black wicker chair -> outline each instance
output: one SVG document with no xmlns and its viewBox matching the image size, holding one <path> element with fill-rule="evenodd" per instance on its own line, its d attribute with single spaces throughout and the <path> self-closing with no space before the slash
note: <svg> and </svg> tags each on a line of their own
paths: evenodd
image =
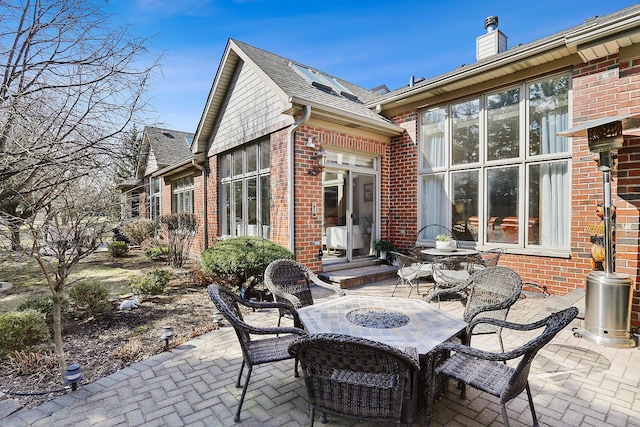
<svg viewBox="0 0 640 427">
<path fill-rule="evenodd" d="M 252 371 L 253 366 L 292 358 L 288 351 L 289 344 L 302 335 L 306 335 L 305 331 L 299 328 L 289 327 L 268 328 L 252 326 L 244 321 L 239 304 L 255 309 L 266 308 L 291 309 L 287 304 L 272 302 L 252 302 L 244 300 L 229 290 L 214 283 L 208 287 L 208 292 L 211 299 L 220 313 L 234 328 L 242 349 L 243 359 L 239 374 L 236 383 L 236 387 L 241 387 L 240 382 L 245 365 L 249 366 L 237 411 L 234 417 L 234 421 L 238 421 Z M 268 338 L 252 340 L 251 335 L 274 335 Z M 291 315 L 297 320 L 297 313 L 292 309 Z M 298 376 L 296 360 L 295 367 L 295 376 Z"/>
<path fill-rule="evenodd" d="M 528 376 L 533 358 L 541 348 L 553 339 L 555 335 L 569 324 L 578 315 L 578 308 L 571 307 L 553 314 L 542 320 L 528 324 L 517 324 L 496 319 L 484 318 L 474 320 L 471 326 L 487 323 L 502 328 L 506 328 L 518 331 L 532 331 L 543 327 L 545 328 L 540 335 L 515 349 L 507 352 L 496 353 L 480 350 L 467 346 L 450 342 L 443 343 L 435 349 L 456 352 L 435 370 L 437 374 L 444 374 L 480 390 L 498 397 L 505 426 L 509 425 L 505 404 L 519 395 L 522 391 L 526 390 L 534 426 L 539 426 L 528 381 Z M 521 358 L 515 367 L 506 364 L 506 361 Z M 465 388 L 462 387 L 461 398 L 466 398 Z"/>
<path fill-rule="evenodd" d="M 410 426 L 414 419 L 417 381 L 419 365 L 415 349 L 411 348 L 408 353 L 382 343 L 351 336 L 335 334 L 315 334 L 298 339 L 290 345 L 289 351 L 299 359 L 302 368 L 311 408 L 311 426 L 313 426 L 316 409 L 322 412 L 321 420 L 326 423 L 326 414 L 372 422 L 395 422 L 397 426 L 404 422 Z"/>
<path fill-rule="evenodd" d="M 285 259 L 272 261 L 265 270 L 264 282 L 268 289 L 273 295 L 275 301 L 286 303 L 296 309 L 314 304 L 311 289 L 311 283 L 332 291 L 341 296 L 345 295 L 344 291 L 338 287 L 325 282 L 319 279 L 318 276 L 307 267 L 300 263 L 293 260 Z M 282 317 L 288 315 L 289 311 L 281 308 L 278 323 L 279 327 Z"/>
<path fill-rule="evenodd" d="M 482 318 L 494 318 L 502 320 L 506 320 L 510 308 L 519 298 L 522 288 L 522 282 L 520 276 L 514 271 L 504 266 L 495 266 L 480 269 L 474 273 L 465 281 L 453 287 L 444 289 L 436 289 L 425 296 L 425 300 L 429 302 L 440 299 L 443 295 L 459 295 L 465 303 L 465 308 L 463 316 L 464 321 L 471 324 L 467 329 L 467 343 L 468 345 L 473 334 L 497 333 L 499 339 L 501 351 L 505 351 L 501 335 L 502 329 L 494 325 L 480 325 L 476 327 L 471 327 L 472 321 Z"/>
</svg>

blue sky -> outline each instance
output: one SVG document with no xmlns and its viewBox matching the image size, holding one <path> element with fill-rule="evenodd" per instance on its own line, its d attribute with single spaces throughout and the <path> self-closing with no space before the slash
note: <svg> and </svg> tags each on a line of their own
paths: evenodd
<svg viewBox="0 0 640 427">
<path fill-rule="evenodd" d="M 150 48 L 163 54 L 161 68 L 152 82 L 151 102 L 156 112 L 148 118 L 164 128 L 195 132 L 228 39 L 233 38 L 323 71 L 367 88 L 385 84 L 392 90 L 407 84 L 411 76 L 429 78 L 451 70 L 460 65 L 475 62 L 475 38 L 484 33 L 483 22 L 488 15 L 499 16 L 499 28 L 508 38 L 508 47 L 529 42 L 579 24 L 589 17 L 605 15 L 632 5 L 637 2 L 618 0 L 604 0 L 470 1 L 388 1 L 369 0 L 365 1 L 292 1 L 245 0 L 227 1 L 205 0 L 111 0 L 107 6 L 117 21 L 129 23 L 136 35 L 151 37 Z"/>
</svg>

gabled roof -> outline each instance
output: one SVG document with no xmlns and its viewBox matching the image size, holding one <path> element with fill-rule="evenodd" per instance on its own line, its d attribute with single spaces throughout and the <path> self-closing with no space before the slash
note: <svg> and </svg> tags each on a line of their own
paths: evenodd
<svg viewBox="0 0 640 427">
<path fill-rule="evenodd" d="M 402 129 L 386 118 L 376 113 L 365 105 L 381 97 L 379 93 L 366 89 L 313 68 L 230 38 L 212 86 L 205 108 L 196 132 L 196 143 L 193 148 L 194 153 L 206 152 L 207 144 L 215 130 L 216 122 L 221 111 L 235 69 L 240 61 L 254 68 L 268 86 L 277 93 L 284 107 L 281 113 L 293 116 L 302 110 L 302 106 L 307 105 L 312 106 L 312 117 L 317 117 L 350 127 L 367 129 L 389 135 L 396 135 L 402 133 Z M 336 80 L 341 85 L 348 89 L 350 94 L 342 94 L 337 91 L 314 85 L 291 66 L 297 65 Z"/>
<path fill-rule="evenodd" d="M 137 178 L 142 179 L 149 172 L 154 172 L 172 165 L 185 162 L 193 157 L 190 149 L 194 134 L 192 133 L 148 126 L 144 128 L 143 135 L 140 158 L 138 164 Z M 153 171 L 146 171 L 148 160 L 150 155 L 152 155 L 156 165 Z"/>
<path fill-rule="evenodd" d="M 452 71 L 421 81 L 412 87 L 406 86 L 395 90 L 366 105 L 370 108 L 395 108 L 405 105 L 422 102 L 431 97 L 462 89 L 527 69 L 554 62 L 563 67 L 617 53 L 621 48 L 640 43 L 640 3 L 601 17 L 593 17 L 576 26 L 526 44 L 517 45 L 508 50 L 476 62 L 458 67 Z"/>
</svg>

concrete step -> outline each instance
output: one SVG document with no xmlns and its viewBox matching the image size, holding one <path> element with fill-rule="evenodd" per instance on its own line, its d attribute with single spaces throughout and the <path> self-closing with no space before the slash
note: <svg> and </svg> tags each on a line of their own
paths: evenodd
<svg viewBox="0 0 640 427">
<path fill-rule="evenodd" d="M 325 271 L 318 274 L 321 279 L 335 284 L 344 289 L 364 284 L 386 280 L 397 277 L 397 273 L 398 267 L 387 265 L 368 265 L 359 267 L 332 271 Z"/>
</svg>

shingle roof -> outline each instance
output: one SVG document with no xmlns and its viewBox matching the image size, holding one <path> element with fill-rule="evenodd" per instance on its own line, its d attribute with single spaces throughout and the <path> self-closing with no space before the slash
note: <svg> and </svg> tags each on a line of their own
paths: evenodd
<svg viewBox="0 0 640 427">
<path fill-rule="evenodd" d="M 232 40 L 265 74 L 289 96 L 311 101 L 325 106 L 342 110 L 384 123 L 393 123 L 366 107 L 365 104 L 373 102 L 381 96 L 377 93 L 306 65 L 288 59 L 236 40 Z M 333 92 L 329 92 L 314 86 L 291 67 L 291 63 L 308 68 L 335 79 L 355 95 L 357 101 Z"/>
<path fill-rule="evenodd" d="M 174 164 L 185 160 L 191 157 L 190 142 L 193 138 L 194 134 L 192 133 L 153 127 L 145 127 L 144 131 L 145 135 L 145 142 L 148 141 L 151 149 L 160 168 Z"/>
<path fill-rule="evenodd" d="M 503 58 L 516 55 L 521 52 L 527 52 L 537 46 L 541 46 L 555 40 L 562 40 L 564 43 L 568 37 L 583 30 L 587 30 L 597 26 L 603 26 L 640 11 L 640 4 L 637 4 L 614 12 L 604 16 L 597 16 L 587 19 L 582 23 L 573 27 L 560 31 L 525 44 L 518 44 L 505 51 L 470 64 L 466 64 L 448 72 L 422 80 L 413 87 L 405 86 L 393 90 L 388 93 L 381 96 L 377 101 L 383 103 L 391 99 L 397 98 L 403 94 L 408 94 L 426 86 L 429 86 L 460 74 L 464 73 L 470 69 L 481 68 L 485 65 L 495 62 L 499 62 Z M 369 103 L 370 108 L 374 103 Z"/>
</svg>

